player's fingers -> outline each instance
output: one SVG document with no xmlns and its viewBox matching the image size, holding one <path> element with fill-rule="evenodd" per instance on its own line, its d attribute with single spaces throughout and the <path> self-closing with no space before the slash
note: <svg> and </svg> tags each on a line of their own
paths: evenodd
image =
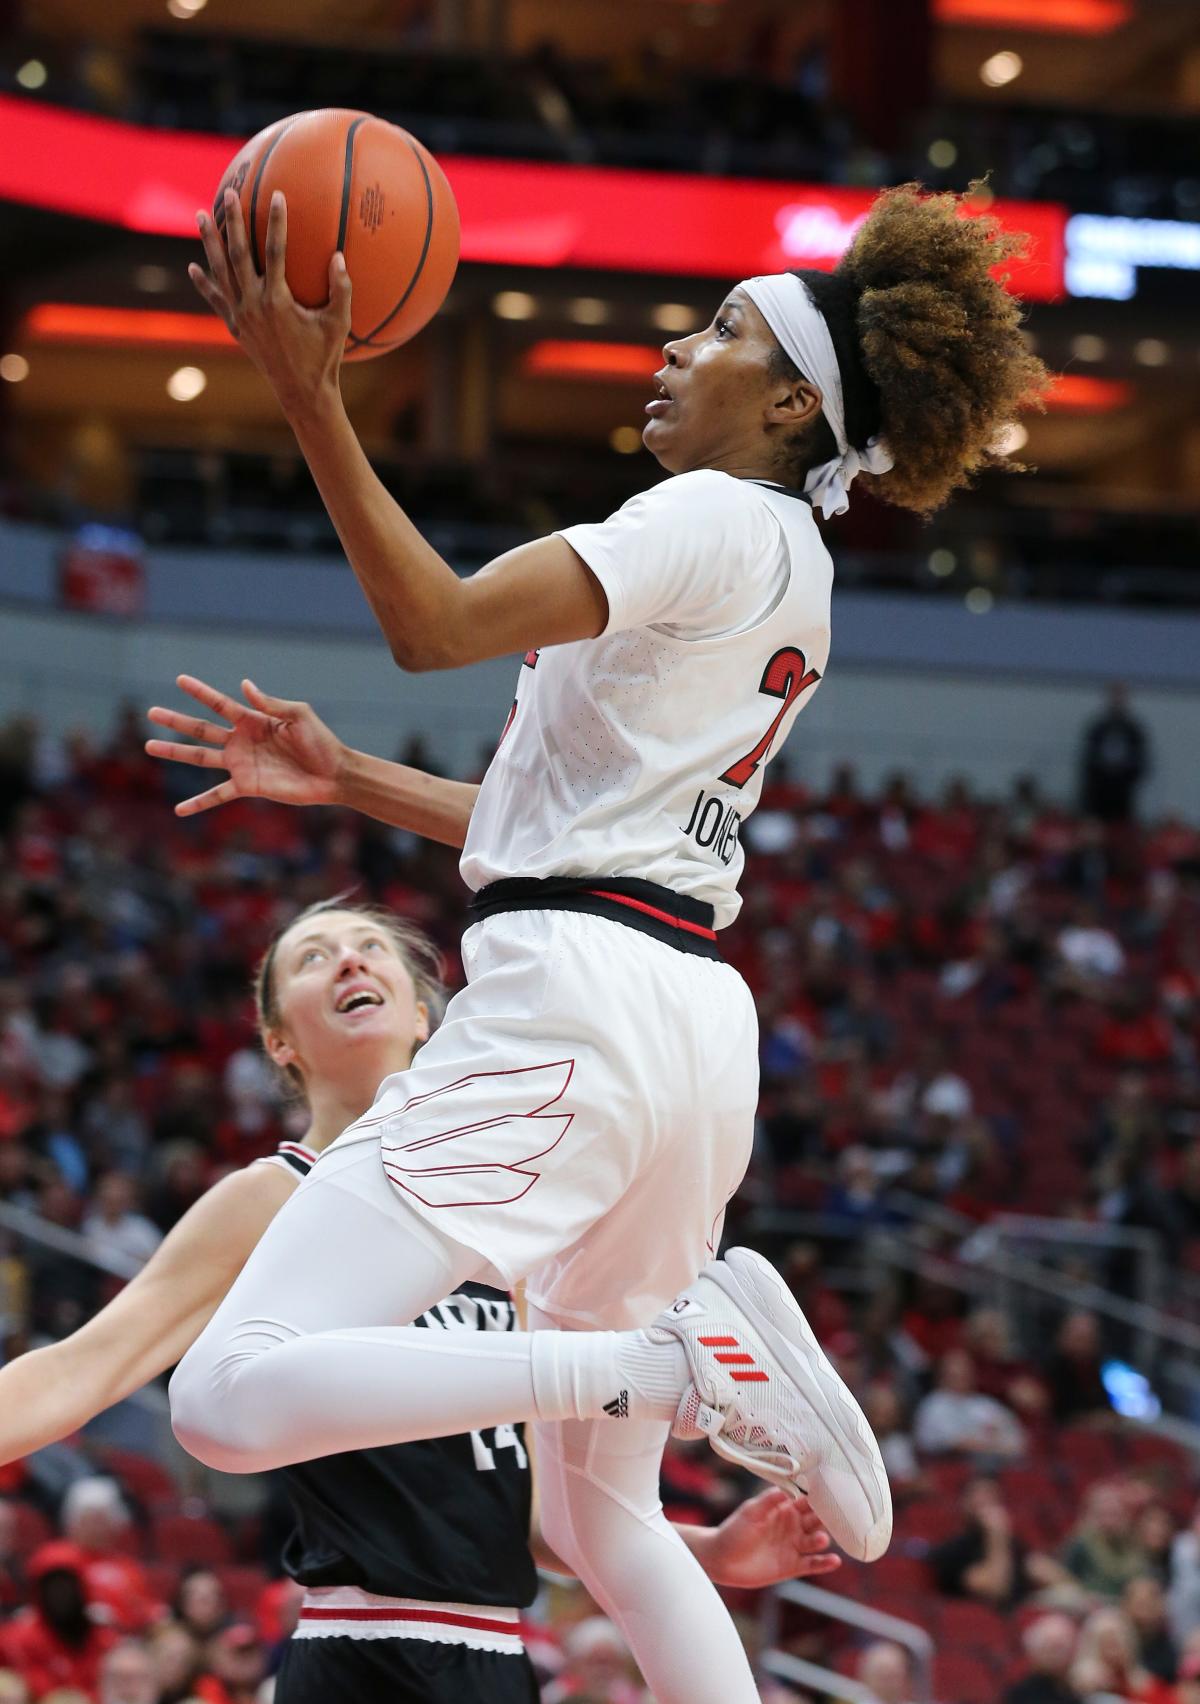
<svg viewBox="0 0 1200 1704">
<path fill-rule="evenodd" d="M 228 253 L 220 231 L 212 217 L 204 211 L 198 211 L 196 219 L 208 267 L 208 278 L 224 296 L 230 304 L 236 303 L 239 294 L 236 280 L 231 271 Z"/>
<path fill-rule="evenodd" d="M 144 749 L 150 756 L 204 768 L 227 768 L 222 754 L 206 746 L 197 746 L 151 738 L 145 742 Z"/>
<path fill-rule="evenodd" d="M 239 714 L 244 714 L 244 707 L 237 700 L 197 677 L 182 673 L 176 676 L 176 685 L 190 696 L 230 722 L 235 721 Z"/>
<path fill-rule="evenodd" d="M 176 804 L 175 811 L 176 816 L 191 816 L 231 801 L 241 796 L 237 785 L 231 778 L 203 793 Z"/>
<path fill-rule="evenodd" d="M 352 285 L 344 255 L 339 251 L 332 256 L 329 269 L 329 303 L 328 310 L 345 333 L 350 329 L 352 304 Z"/>
<path fill-rule="evenodd" d="M 176 733 L 182 734 L 214 746 L 224 746 L 233 730 L 208 722 L 201 718 L 187 715 L 164 706 L 153 706 L 146 712 L 149 720 Z"/>
<path fill-rule="evenodd" d="M 307 708 L 302 702 L 286 700 L 269 695 L 261 690 L 250 679 L 243 679 L 242 684 L 242 691 L 248 702 L 257 710 L 274 717 L 284 717 L 293 716 Z"/>
<path fill-rule="evenodd" d="M 239 196 L 231 189 L 226 191 L 224 200 L 225 214 L 224 238 L 229 260 L 230 271 L 241 294 L 245 296 L 255 284 L 257 276 L 250 254 L 248 241 Z"/>
<path fill-rule="evenodd" d="M 811 1557 L 805 1559 L 803 1569 L 805 1577 L 829 1574 L 840 1568 L 842 1564 L 840 1557 L 835 1554 L 824 1554 Z"/>
<path fill-rule="evenodd" d="M 188 269 L 188 275 L 200 295 L 217 316 L 223 320 L 233 338 L 238 338 L 238 332 L 234 319 L 234 311 L 223 294 L 198 264 L 190 263 Z"/>
<path fill-rule="evenodd" d="M 277 190 L 271 196 L 265 242 L 265 286 L 267 295 L 285 300 L 290 294 L 285 275 L 287 230 L 287 216 L 285 194 Z"/>
</svg>

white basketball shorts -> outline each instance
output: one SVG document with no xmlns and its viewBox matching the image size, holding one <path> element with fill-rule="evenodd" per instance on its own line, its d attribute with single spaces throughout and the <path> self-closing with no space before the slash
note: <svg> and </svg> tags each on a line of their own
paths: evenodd
<svg viewBox="0 0 1200 1704">
<path fill-rule="evenodd" d="M 469 984 L 451 999 L 443 1022 L 407 1071 L 385 1079 L 370 1110 L 327 1150 L 329 1160 L 350 1145 L 373 1141 L 396 1198 L 451 1238 L 479 1252 L 504 1289 L 526 1279 L 528 1298 L 541 1312 L 568 1326 L 620 1329 L 644 1323 L 692 1279 L 717 1248 L 726 1205 L 749 1164 L 758 1084 L 757 1019 L 750 993 L 738 973 L 718 959 L 694 956 L 623 923 L 571 910 L 518 910 L 488 917 L 468 929 L 462 944 Z"/>
</svg>

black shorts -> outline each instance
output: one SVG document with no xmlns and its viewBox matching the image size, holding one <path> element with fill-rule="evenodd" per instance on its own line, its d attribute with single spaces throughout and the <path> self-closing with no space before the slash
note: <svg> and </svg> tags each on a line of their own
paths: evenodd
<svg viewBox="0 0 1200 1704">
<path fill-rule="evenodd" d="M 274 1704 L 538 1704 L 539 1690 L 528 1656 L 475 1650 L 463 1645 L 399 1638 L 364 1640 L 335 1636 L 288 1640 L 277 1678 Z"/>
</svg>

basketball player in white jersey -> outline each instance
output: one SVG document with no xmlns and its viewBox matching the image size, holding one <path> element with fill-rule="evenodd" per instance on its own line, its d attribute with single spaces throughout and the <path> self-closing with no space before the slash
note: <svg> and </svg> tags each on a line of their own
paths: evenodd
<svg viewBox="0 0 1200 1704">
<path fill-rule="evenodd" d="M 172 1383 L 174 1425 L 185 1446 L 212 1465 L 246 1472 L 337 1451 L 521 1420 L 537 1421 L 545 1531 L 627 1635 L 659 1704 L 750 1704 L 756 1688 L 730 1618 L 657 1506 L 658 1463 L 668 1429 L 699 1436 L 766 1477 L 804 1488 L 832 1536 L 859 1559 L 880 1555 L 891 1532 L 891 1501 L 875 1439 L 776 1273 L 749 1250 L 714 1259 L 725 1205 L 746 1168 L 757 1088 L 755 1014 L 748 990 L 718 955 L 717 930 L 737 914 L 738 824 L 758 799 L 764 769 L 827 666 L 831 569 L 811 508 L 836 515 L 864 469 L 897 501 L 927 510 L 971 473 L 1041 376 L 1020 340 L 1018 310 L 991 275 L 1005 245 L 952 201 L 898 191 L 879 201 L 832 281 L 783 275 L 744 281 L 701 334 L 669 344 L 645 439 L 672 477 L 609 518 L 520 547 L 465 582 L 429 546 L 374 476 L 343 408 L 338 381 L 351 286 L 336 256 L 325 310 L 299 309 L 284 282 L 285 206 L 272 202 L 264 277 L 253 271 L 236 198 L 226 200 L 225 247 L 201 215 L 209 272 L 192 276 L 273 385 L 397 662 L 420 671 L 518 651 L 526 657 L 507 734 L 475 800 L 460 794 L 464 877 L 476 896 L 463 951 L 469 980 L 411 1070 L 383 1081 L 371 1111 L 340 1136 L 277 1217 Z M 468 1279 L 511 1286 L 526 1277 L 536 1330 L 463 1343 L 404 1325 Z"/>
</svg>

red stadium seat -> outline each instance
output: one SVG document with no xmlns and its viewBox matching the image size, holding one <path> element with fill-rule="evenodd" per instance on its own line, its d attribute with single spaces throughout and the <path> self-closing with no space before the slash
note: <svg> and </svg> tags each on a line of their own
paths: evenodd
<svg viewBox="0 0 1200 1704">
<path fill-rule="evenodd" d="M 188 1565 L 218 1566 L 229 1563 L 232 1558 L 232 1548 L 225 1532 L 216 1522 L 205 1517 L 192 1517 L 184 1515 L 168 1515 L 155 1518 L 152 1528 L 153 1542 L 160 1560 Z"/>
<path fill-rule="evenodd" d="M 106 1447 L 98 1452 L 103 1465 L 150 1514 L 177 1507 L 179 1492 L 175 1480 L 160 1463 L 139 1453 L 112 1447 Z"/>
<path fill-rule="evenodd" d="M 10 1504 L 15 1516 L 15 1528 L 14 1543 L 17 1554 L 24 1559 L 34 1550 L 55 1535 L 50 1522 L 35 1506 L 15 1499 Z"/>
<path fill-rule="evenodd" d="M 942 1606 L 941 1625 L 942 1638 L 947 1646 L 955 1649 L 1006 1656 L 1012 1641 L 1012 1632 L 1006 1618 L 984 1604 L 956 1599 L 944 1602 Z"/>
<path fill-rule="evenodd" d="M 955 1505 L 940 1500 L 922 1499 L 911 1504 L 900 1513 L 897 1523 L 898 1534 L 906 1541 L 920 1540 L 932 1545 L 940 1543 L 962 1530 L 963 1516 Z"/>
<path fill-rule="evenodd" d="M 933 1690 L 936 1704 L 995 1704 L 999 1690 L 999 1677 L 991 1665 L 976 1656 L 943 1650 L 935 1657 Z"/>
<path fill-rule="evenodd" d="M 170 1562 L 152 1561 L 143 1564 L 150 1595 L 159 1601 L 168 1604 L 173 1602 L 179 1583 L 182 1572 L 181 1564 Z"/>
<path fill-rule="evenodd" d="M 926 1564 L 922 1559 L 890 1553 L 872 1565 L 867 1571 L 866 1590 L 859 1594 L 865 1602 L 874 1603 L 880 1593 L 929 1591 L 933 1589 L 933 1580 Z"/>
<path fill-rule="evenodd" d="M 217 1571 L 225 1590 L 235 1618 L 253 1620 L 262 1593 L 269 1581 L 269 1575 L 259 1567 L 234 1564 L 220 1566 Z"/>
</svg>

